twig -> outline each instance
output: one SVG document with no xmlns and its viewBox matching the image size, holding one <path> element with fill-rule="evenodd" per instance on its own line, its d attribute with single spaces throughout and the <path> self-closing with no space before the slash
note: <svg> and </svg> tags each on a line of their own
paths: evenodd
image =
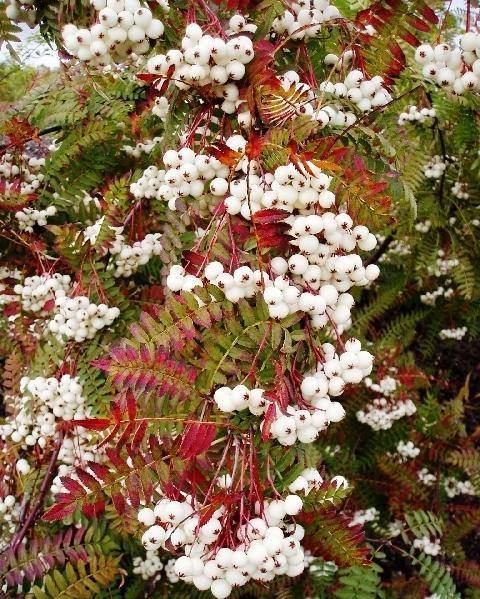
<svg viewBox="0 0 480 599">
<path fill-rule="evenodd" d="M 385 254 L 391 244 L 394 240 L 394 236 L 391 234 L 389 234 L 380 245 L 374 254 L 366 261 L 365 266 L 372 264 L 376 264 L 379 260 L 383 254 Z"/>
<path fill-rule="evenodd" d="M 43 505 L 46 494 L 50 486 L 54 473 L 58 456 L 63 442 L 64 434 L 61 430 L 56 441 L 54 450 L 51 456 L 45 476 L 40 487 L 37 499 L 25 521 L 24 525 L 15 537 L 10 548 L 14 555 L 33 523 L 36 517 Z"/>
</svg>

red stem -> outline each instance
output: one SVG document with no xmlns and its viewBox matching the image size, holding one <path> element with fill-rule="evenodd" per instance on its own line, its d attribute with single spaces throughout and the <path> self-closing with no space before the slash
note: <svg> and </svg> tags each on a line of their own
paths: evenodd
<svg viewBox="0 0 480 599">
<path fill-rule="evenodd" d="M 23 526 L 12 541 L 11 551 L 14 555 L 30 528 L 34 523 L 36 517 L 43 505 L 46 494 L 52 481 L 57 460 L 62 445 L 64 434 L 61 430 L 55 443 L 55 447 L 50 459 L 46 474 L 42 482 L 36 502 L 27 517 Z"/>
</svg>

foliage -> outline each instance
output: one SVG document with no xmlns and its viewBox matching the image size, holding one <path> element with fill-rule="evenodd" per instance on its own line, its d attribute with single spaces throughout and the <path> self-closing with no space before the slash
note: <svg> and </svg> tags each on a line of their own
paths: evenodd
<svg viewBox="0 0 480 599">
<path fill-rule="evenodd" d="M 21 378 L 77 376 L 86 408 L 75 421 L 58 417 L 54 435 L 43 444 L 12 441 L 10 435 L 1 433 L 0 497 L 15 496 L 16 508 L 0 512 L 0 581 L 7 596 L 47 599 L 55 597 L 204 598 L 211 596 L 165 574 L 173 545 L 158 552 L 164 569 L 145 579 L 133 568 L 134 559 L 145 556 L 136 512 L 166 496 L 172 499 L 198 494 L 201 524 L 223 507 L 222 536 L 263 501 L 289 494 L 289 486 L 308 468 L 317 468 L 325 480 L 303 496 L 303 510 L 296 520 L 305 528 L 306 569 L 299 577 L 280 576 L 266 584 L 252 583 L 233 589 L 232 597 L 340 599 L 477 597 L 480 586 L 478 555 L 480 468 L 478 404 L 480 315 L 478 233 L 480 225 L 480 111 L 476 92 L 456 96 L 429 83 L 407 66 L 419 42 L 455 41 L 460 26 L 443 3 L 405 0 L 334 2 L 345 16 L 313 37 L 297 40 L 272 34 L 271 27 L 287 5 L 276 0 L 231 2 L 215 5 L 174 1 L 168 16 L 155 6 L 167 29 L 150 54 L 180 46 L 185 24 L 196 20 L 215 36 L 234 12 L 248 12 L 259 26 L 254 35 L 255 58 L 241 83 L 240 101 L 257 120 L 255 128 L 241 128 L 233 116 L 223 112 L 212 89 L 172 90 L 132 61 L 124 68 L 94 69 L 65 56 L 61 70 L 39 73 L 13 60 L 0 64 L 1 155 L 45 157 L 40 187 L 24 197 L 8 191 L 7 176 L 0 175 L 1 414 L 7 424 L 30 399 Z M 299 382 L 322 358 L 322 342 L 333 341 L 341 349 L 341 331 L 313 330 L 307 317 L 297 313 L 275 320 L 261 294 L 232 302 L 214 283 L 173 293 L 165 283 L 172 264 L 182 264 L 189 275 L 198 275 L 209 261 L 218 260 L 231 271 L 242 264 L 269 271 L 270 256 L 280 256 L 289 243 L 288 214 L 283 209 L 260 210 L 249 221 L 226 213 L 223 201 L 209 192 L 178 198 L 173 211 L 164 201 L 131 192 L 147 166 L 161 166 L 164 151 L 181 146 L 210 153 L 234 172 L 242 159 L 257 160 L 266 173 L 291 162 L 299 171 L 310 163 L 332 177 L 338 205 L 377 233 L 380 243 L 364 264 L 380 264 L 380 279 L 353 292 L 356 308 L 347 332 L 376 356 L 375 368 L 364 384 L 348 386 L 342 399 L 347 418 L 323 431 L 313 444 L 280 445 L 271 435 L 272 418 L 293 398 L 300 401 Z M 383 75 L 394 100 L 343 129 L 321 126 L 302 110 L 313 92 L 301 84 L 280 85 L 277 75 L 295 69 L 318 95 L 318 82 L 336 76 L 324 62 L 325 54 L 352 49 L 355 65 L 370 76 Z M 13 287 L 25 277 L 55 272 L 71 276 L 71 293 L 120 309 L 119 318 L 84 342 L 60 341 L 46 326 L 54 308 L 50 301 L 37 314 L 25 308 Z M 60 26 L 68 21 L 89 26 L 94 12 L 89 2 L 33 2 L 43 38 L 61 44 Z M 129 244 L 159 232 L 162 249 L 130 277 L 116 277 L 113 250 L 120 228 Z M 261 419 L 246 410 L 224 414 L 212 399 L 219 386 L 261 387 L 274 408 Z M 376 406 L 397 406 L 411 401 L 415 410 L 376 430 L 358 416 Z M 21 231 L 15 212 L 28 207 L 40 209 L 56 208 L 47 225 Z M 435 110 L 435 116 L 423 122 L 398 123 L 398 115 L 412 105 Z M 454 157 L 439 180 L 425 178 L 424 167 L 433 156 Z M 0 41 L 10 48 L 19 31 L 0 6 Z M 244 154 L 226 146 L 225 139 L 238 130 L 249 139 Z M 156 98 L 169 97 L 169 112 L 163 120 L 150 112 Z M 58 444 L 65 437 L 75 449 L 71 462 L 61 462 Z M 131 154 L 125 148 L 159 138 L 150 152 Z M 425 551 L 425 540 L 441 543 L 437 556 Z M 221 487 L 219 477 L 233 473 L 233 488 Z M 419 452 L 408 456 L 399 449 L 408 441 Z M 84 231 L 98 224 L 98 235 L 88 241 Z M 447 333 L 464 328 L 466 334 L 457 341 Z M 16 464 L 25 459 L 31 468 L 24 475 Z M 79 444 L 85 434 L 90 444 L 85 455 Z M 339 104 L 346 112 L 353 104 L 344 98 Z M 468 194 L 459 197 L 456 183 Z M 342 474 L 349 486 L 333 477 Z"/>
</svg>

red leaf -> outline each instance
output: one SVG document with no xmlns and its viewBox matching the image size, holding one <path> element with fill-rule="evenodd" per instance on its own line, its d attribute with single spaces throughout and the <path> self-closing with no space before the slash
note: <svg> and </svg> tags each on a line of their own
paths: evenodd
<svg viewBox="0 0 480 599">
<path fill-rule="evenodd" d="M 275 419 L 276 413 L 276 407 L 274 403 L 270 403 L 266 411 L 262 427 L 262 441 L 266 441 L 269 440 L 271 427 Z"/>
<path fill-rule="evenodd" d="M 134 508 L 138 508 L 140 504 L 140 493 L 141 485 L 137 475 L 134 474 L 126 480 L 126 488 L 130 502 L 130 503 Z"/>
<path fill-rule="evenodd" d="M 131 443 L 133 447 L 138 447 L 141 443 L 143 439 L 148 426 L 148 421 L 146 420 L 142 420 L 139 425 L 135 433 Z"/>
<path fill-rule="evenodd" d="M 216 435 L 216 426 L 212 423 L 194 423 L 187 425 L 181 439 L 179 451 L 180 455 L 185 459 L 192 458 L 206 451 L 210 446 Z"/>
<path fill-rule="evenodd" d="M 272 67 L 274 60 L 275 45 L 265 39 L 254 42 L 254 58 L 249 64 L 247 68 L 248 76 L 254 92 L 256 87 L 267 84 L 277 88 L 280 86 L 280 82 L 277 77 Z"/>
<path fill-rule="evenodd" d="M 127 442 L 129 439 L 134 430 L 135 426 L 135 422 L 131 421 L 125 428 L 122 434 L 118 440 L 115 447 L 119 448 L 123 447 Z"/>
<path fill-rule="evenodd" d="M 111 365 L 111 361 L 107 358 L 98 358 L 100 359 L 93 360 L 91 361 L 91 365 L 99 369 L 104 371 L 108 371 L 109 370 Z"/>
<path fill-rule="evenodd" d="M 61 481 L 63 485 L 70 493 L 73 498 L 77 498 L 81 497 L 85 495 L 85 490 L 83 486 L 79 482 L 74 479 L 67 477 L 61 477 Z"/>
<path fill-rule="evenodd" d="M 88 464 L 89 469 L 93 472 L 95 476 L 104 482 L 112 482 L 115 478 L 110 471 L 108 467 L 98 463 L 89 461 Z"/>
<path fill-rule="evenodd" d="M 92 419 L 83 419 L 73 420 L 68 422 L 69 428 L 80 427 L 84 428 L 89 430 L 102 431 L 106 430 L 112 423 L 111 419 L 101 418 L 94 418 Z"/>
<path fill-rule="evenodd" d="M 404 41 L 413 47 L 418 47 L 421 43 L 421 42 L 416 36 L 411 33 L 407 31 L 404 31 L 400 36 Z"/>
<path fill-rule="evenodd" d="M 44 305 L 42 309 L 42 310 L 47 311 L 48 311 L 52 310 L 55 306 L 55 300 L 53 299 L 49 299 Z"/>
<path fill-rule="evenodd" d="M 116 424 L 105 439 L 99 444 L 99 447 L 103 447 L 103 446 L 108 444 L 117 434 L 120 429 L 121 424 Z"/>
<path fill-rule="evenodd" d="M 202 266 L 205 262 L 205 256 L 198 252 L 187 250 L 182 253 L 183 259 L 191 265 L 198 267 Z M 198 269 L 193 269 L 192 274 L 196 274 Z"/>
<path fill-rule="evenodd" d="M 430 30 L 430 25 L 422 20 L 413 16 L 408 16 L 406 20 L 412 26 L 418 30 L 424 32 L 429 32 Z"/>
<path fill-rule="evenodd" d="M 389 49 L 394 59 L 397 63 L 401 63 L 403 66 L 406 62 L 406 59 L 404 54 L 401 48 L 397 42 L 390 44 Z"/>
<path fill-rule="evenodd" d="M 111 413 L 112 417 L 117 424 L 121 422 L 122 418 L 122 412 L 120 404 L 115 401 L 111 403 Z"/>
<path fill-rule="evenodd" d="M 88 503 L 83 505 L 82 508 L 83 513 L 89 518 L 94 518 L 104 511 L 105 507 L 105 502 L 102 498 L 93 503 Z"/>
<path fill-rule="evenodd" d="M 123 475 L 130 473 L 130 468 L 125 460 L 120 457 L 117 451 L 112 448 L 106 448 L 105 451 L 108 457 L 117 470 Z"/>
<path fill-rule="evenodd" d="M 98 491 L 102 490 L 100 484 L 97 479 L 87 472 L 81 468 L 77 468 L 76 473 L 83 485 L 92 491 Z"/>
<path fill-rule="evenodd" d="M 212 504 L 206 508 L 202 513 L 200 517 L 199 523 L 199 527 L 203 526 L 205 523 L 209 521 L 214 513 L 218 508 L 218 506 L 214 504 Z"/>
<path fill-rule="evenodd" d="M 130 420 L 134 420 L 136 416 L 137 410 L 136 400 L 134 395 L 130 392 L 127 392 L 126 399 L 127 408 L 128 414 Z"/>
<path fill-rule="evenodd" d="M 366 168 L 365 164 L 363 160 L 360 156 L 356 155 L 354 155 L 353 160 L 354 167 L 356 171 L 363 172 L 361 173 L 366 172 Z"/>
<path fill-rule="evenodd" d="M 163 456 L 163 454 L 160 443 L 157 437 L 153 435 L 150 435 L 149 440 L 149 445 L 150 451 L 154 460 L 158 462 L 162 460 Z"/>
<path fill-rule="evenodd" d="M 143 81 L 150 84 L 159 79 L 159 75 L 158 74 L 144 73 L 138 73 L 136 76 L 142 81 Z"/>
<path fill-rule="evenodd" d="M 271 208 L 258 211 L 259 212 L 254 213 L 252 217 L 254 224 L 259 225 L 264 225 L 276 223 L 280 222 L 284 220 L 290 216 L 289 212 L 281 209 Z"/>
<path fill-rule="evenodd" d="M 118 492 L 116 492 L 111 494 L 111 498 L 115 508 L 117 512 L 121 515 L 125 512 L 125 500 L 122 494 Z"/>
<path fill-rule="evenodd" d="M 62 519 L 70 515 L 75 511 L 76 507 L 76 503 L 58 503 L 47 510 L 42 516 L 42 520 L 47 521 L 53 521 Z"/>
<path fill-rule="evenodd" d="M 420 9 L 420 12 L 424 18 L 433 24 L 438 24 L 439 20 L 436 14 L 430 7 L 426 6 L 425 6 Z"/>
<path fill-rule="evenodd" d="M 20 312 L 20 303 L 16 302 L 9 303 L 3 310 L 2 314 L 6 317 L 12 316 Z"/>
<path fill-rule="evenodd" d="M 257 158 L 261 154 L 264 144 L 262 136 L 255 132 L 252 132 L 247 143 L 245 152 L 249 159 L 253 160 Z"/>
<path fill-rule="evenodd" d="M 223 164 L 229 166 L 233 166 L 239 161 L 242 156 L 242 154 L 233 150 L 223 142 L 219 142 L 214 146 L 210 146 L 207 148 L 207 152 L 212 155 L 216 158 Z"/>
</svg>

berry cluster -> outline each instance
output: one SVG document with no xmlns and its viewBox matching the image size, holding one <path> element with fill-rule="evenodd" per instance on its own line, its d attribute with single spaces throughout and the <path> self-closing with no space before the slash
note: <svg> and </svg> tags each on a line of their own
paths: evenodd
<svg viewBox="0 0 480 599">
<path fill-rule="evenodd" d="M 464 326 L 462 327 L 447 329 L 442 329 L 439 333 L 439 338 L 443 340 L 449 339 L 451 340 L 455 340 L 459 341 L 464 338 L 468 331 L 467 327 Z"/>
<path fill-rule="evenodd" d="M 392 256 L 405 256 L 410 255 L 412 250 L 410 246 L 405 240 L 401 239 L 395 239 L 389 246 L 387 251 L 378 259 L 379 263 L 384 263 L 388 262 Z M 383 243 L 386 237 L 382 235 L 377 236 L 378 243 Z"/>
<path fill-rule="evenodd" d="M 78 296 L 70 298 L 62 296 L 55 299 L 56 310 L 56 314 L 52 320 L 48 323 L 48 329 L 60 339 L 65 338 L 72 339 L 78 342 L 93 338 L 97 332 L 106 326 L 110 326 L 120 313 L 119 309 L 116 307 L 109 308 L 106 304 L 101 304 L 97 305 L 90 302 L 89 298 L 85 296 Z"/>
<path fill-rule="evenodd" d="M 398 119 L 398 124 L 402 126 L 409 122 L 416 122 L 423 123 L 431 119 L 436 117 L 436 108 L 428 108 L 424 107 L 419 110 L 414 104 L 408 107 L 406 112 L 401 112 Z"/>
<path fill-rule="evenodd" d="M 69 275 L 62 275 L 57 272 L 52 275 L 45 274 L 39 276 L 35 275 L 30 277 L 25 278 L 22 284 L 15 285 L 14 292 L 19 295 L 23 310 L 33 312 L 41 312 L 45 309 L 45 305 L 58 297 L 63 297 L 69 291 L 71 280 Z"/>
<path fill-rule="evenodd" d="M 365 113 L 385 105 L 392 101 L 392 98 L 388 91 L 382 86 L 383 80 L 382 76 L 376 76 L 371 79 L 366 79 L 362 71 L 356 69 L 349 72 L 344 81 L 345 82 L 334 83 L 329 80 L 322 82 L 319 87 L 320 90 L 334 95 L 339 98 L 345 98 L 355 105 L 359 111 Z"/>
<path fill-rule="evenodd" d="M 145 265 L 154 256 L 158 256 L 162 249 L 159 233 L 147 234 L 143 240 L 134 242 L 132 245 L 125 243 L 124 235 L 117 232 L 115 239 L 110 247 L 109 252 L 115 257 L 114 268 L 115 266 L 114 277 L 128 277 L 135 273 L 141 265 Z"/>
<path fill-rule="evenodd" d="M 420 45 L 415 52 L 415 61 L 422 66 L 422 73 L 424 77 L 435 82 L 440 86 L 450 89 L 456 94 L 460 95 L 468 91 L 478 90 L 480 83 L 480 34 L 475 32 L 468 32 L 460 36 L 459 46 L 454 48 L 444 42 L 433 47 L 427 44 Z"/>
<path fill-rule="evenodd" d="M 312 443 L 323 430 L 332 422 L 339 422 L 345 415 L 345 411 L 339 402 L 332 402 L 329 396 L 338 396 L 342 394 L 346 384 L 359 382 L 372 371 L 373 356 L 367 352 L 361 350 L 360 341 L 352 339 L 345 343 L 346 351 L 338 357 L 333 346 L 327 343 L 322 346 L 325 361 L 318 364 L 316 372 L 304 378 L 300 387 L 303 401 L 296 406 L 288 405 L 283 411 L 277 408 L 270 430 L 271 436 L 284 446 L 293 445 L 297 440 L 302 443 Z M 253 409 L 257 412 L 267 410 L 269 403 L 263 396 L 263 390 L 258 390 L 253 401 Z"/>
<path fill-rule="evenodd" d="M 359 526 L 357 525 L 364 526 L 366 523 L 375 521 L 379 517 L 380 513 L 374 506 L 365 510 L 358 510 L 353 513 L 352 518 L 349 524 L 350 527 Z"/>
<path fill-rule="evenodd" d="M 324 64 L 328 67 L 332 67 L 336 73 L 345 72 L 351 63 L 354 57 L 354 54 L 352 50 L 345 50 L 340 56 L 335 55 L 337 54 L 331 53 L 327 54 L 324 59 Z"/>
<path fill-rule="evenodd" d="M 449 300 L 454 294 L 454 289 L 450 287 L 445 289 L 442 285 L 432 292 L 427 292 L 420 296 L 420 300 L 424 305 L 435 306 L 436 302 L 439 297 L 444 297 Z"/>
<path fill-rule="evenodd" d="M 357 411 L 356 416 L 359 422 L 366 424 L 376 431 L 383 430 L 387 430 L 392 427 L 394 422 L 404 417 L 413 415 L 416 411 L 416 405 L 409 399 L 404 399 L 392 400 L 385 397 L 381 397 L 375 399 L 361 410 Z"/>
<path fill-rule="evenodd" d="M 226 387 L 222 387 L 216 390 L 213 398 L 219 410 L 226 413 L 231 413 L 235 411 L 240 411 L 248 408 L 251 413 L 255 415 L 260 415 L 264 414 L 270 402 L 264 396 L 264 389 L 254 389 L 250 390 L 244 385 L 238 385 L 233 388 Z"/>
<path fill-rule="evenodd" d="M 440 540 L 435 538 L 432 542 L 429 537 L 425 536 L 425 537 L 415 539 L 413 542 L 413 547 L 423 552 L 427 555 L 436 556 L 440 554 L 441 551 Z"/>
<path fill-rule="evenodd" d="M 275 274 L 288 270 L 302 273 L 291 280 L 285 275 L 278 274 L 272 281 L 267 273 L 244 266 L 235 269 L 232 274 L 224 272 L 224 266 L 218 262 L 207 263 L 204 274 L 209 283 L 219 287 L 229 301 L 236 303 L 244 298 L 249 298 L 264 289 L 262 294 L 272 318 L 281 319 L 300 310 L 311 316 L 313 328 L 322 328 L 328 324 L 345 328 L 350 324 L 350 312 L 354 302 L 353 298 L 349 293 L 338 293 L 338 287 L 349 287 L 355 283 L 348 279 L 339 278 L 325 284 L 321 279 L 322 269 L 317 265 L 309 265 L 306 257 L 301 254 L 293 254 L 288 261 L 280 257 L 272 259 L 272 270 Z M 181 265 L 173 265 L 167 278 L 167 287 L 173 291 L 190 291 L 198 286 L 203 286 L 202 278 L 187 273 Z M 371 265 L 365 269 L 361 266 L 357 269 L 364 278 L 355 284 L 366 284 L 378 275 L 378 267 Z M 331 270 L 324 269 L 322 273 L 330 279 L 339 273 L 334 269 L 341 260 L 330 260 Z M 306 287 L 312 291 L 301 292 Z M 355 266 L 351 265 L 351 271 L 355 272 Z"/>
<path fill-rule="evenodd" d="M 158 144 L 162 141 L 162 137 L 155 137 L 152 139 L 147 139 L 142 142 L 138 142 L 135 146 L 127 145 L 123 146 L 123 149 L 127 155 L 131 156 L 135 158 L 139 158 L 143 154 L 149 154 L 155 147 Z"/>
<path fill-rule="evenodd" d="M 429 219 L 425 219 L 427 220 L 417 222 L 415 225 L 415 230 L 421 233 L 428 233 L 428 232 L 431 228 L 431 222 Z"/>
<path fill-rule="evenodd" d="M 453 498 L 460 494 L 466 495 L 475 496 L 476 492 L 473 484 L 469 481 L 460 481 L 452 477 L 446 477 L 443 484 L 446 493 L 449 498 Z"/>
<path fill-rule="evenodd" d="M 254 55 L 253 44 L 248 36 L 236 35 L 226 41 L 221 38 L 216 38 L 204 33 L 199 25 L 191 22 L 187 27 L 181 45 L 181 49 L 171 49 L 166 54 L 154 55 L 147 61 L 147 69 L 149 73 L 157 75 L 161 81 L 168 77 L 177 88 L 184 90 L 193 87 L 200 88 L 212 85 L 213 91 L 218 98 L 223 100 L 220 108 L 229 115 L 235 112 L 239 95 L 238 87 L 233 83 L 226 85 L 228 81 L 239 81 L 244 77 L 246 70 L 246 64 L 252 61 Z"/>
<path fill-rule="evenodd" d="M 0 499 L 1 534 L 0 540 L 2 547 L 7 545 L 15 532 L 19 522 L 22 510 L 22 504 L 12 495 L 10 494 Z"/>
<path fill-rule="evenodd" d="M 235 587 L 244 585 L 250 580 L 269 582 L 277 575 L 298 576 L 305 568 L 304 552 L 300 544 L 304 531 L 301 526 L 284 522 L 286 518 L 297 515 L 301 511 L 303 503 L 299 496 L 292 494 L 283 499 L 265 501 L 263 506 L 258 505 L 257 513 L 263 516 L 250 519 L 238 527 L 236 535 L 238 542 L 232 547 L 233 538 L 229 538 L 229 546 L 222 544 L 224 506 L 218 508 L 202 526 L 197 512 L 200 507 L 193 497 L 188 496 L 182 501 L 174 501 L 166 498 L 159 500 L 154 509 L 142 508 L 138 514 L 138 520 L 148 528 L 141 539 L 147 551 L 152 551 L 169 544 L 178 550 L 183 549 L 184 554 L 175 560 L 169 578 L 175 578 L 191 584 L 201 591 L 210 590 L 213 596 L 219 599 L 227 598 Z"/>
<path fill-rule="evenodd" d="M 149 166 L 138 181 L 131 184 L 130 190 L 136 199 L 147 198 L 153 198 L 167 202 L 171 210 L 176 210 L 176 200 L 180 197 L 191 196 L 195 198 L 199 197 L 205 192 L 205 181 L 212 180 L 210 186 L 212 193 L 221 191 L 226 182 L 228 174 L 228 168 L 223 165 L 216 159 L 204 154 L 197 154 L 189 148 L 185 147 L 178 151 L 168 149 L 163 158 L 163 162 L 168 170 L 159 169 L 155 166 Z"/>
<path fill-rule="evenodd" d="M 163 568 L 163 564 L 160 559 L 157 552 L 153 550 L 147 550 L 144 558 L 138 556 L 133 558 L 133 572 L 140 575 L 143 580 L 154 580 L 158 578 Z"/>
<path fill-rule="evenodd" d="M 22 274 L 18 269 L 13 270 L 7 267 L 3 266 L 0 269 L 0 306 L 6 305 L 17 300 L 17 296 L 11 293 L 11 285 L 14 285 L 14 282 L 22 279 Z"/>
<path fill-rule="evenodd" d="M 429 472 L 427 468 L 425 467 L 423 468 L 417 472 L 417 476 L 418 480 L 424 484 L 426 486 L 431 486 L 436 482 L 437 478 L 435 474 Z"/>
<path fill-rule="evenodd" d="M 452 193 L 456 198 L 465 200 L 470 198 L 470 194 L 466 190 L 466 186 L 465 184 L 458 181 L 456 181 L 451 190 Z"/>
<path fill-rule="evenodd" d="M 16 196 L 26 196 L 34 193 L 40 186 L 44 178 L 44 174 L 40 170 L 45 164 L 45 158 L 39 158 L 31 156 L 27 153 L 16 155 L 6 152 L 0 158 L 0 179 L 4 179 L 4 186 L 2 186 L 2 193 L 5 197 Z"/>
<path fill-rule="evenodd" d="M 330 4 L 329 0 L 301 0 L 298 2 L 292 3 L 289 10 L 286 11 L 280 16 L 274 19 L 272 26 L 272 30 L 278 35 L 286 35 L 290 38 L 295 40 L 306 39 L 313 37 L 319 34 L 323 25 L 341 17 L 340 13 L 336 7 Z"/>
<path fill-rule="evenodd" d="M 401 459 L 401 461 L 405 461 L 408 459 L 412 459 L 416 457 L 420 454 L 420 448 L 416 447 L 412 441 L 405 442 L 402 440 L 398 442 L 398 443 L 396 448 L 397 452 Z"/>
<path fill-rule="evenodd" d="M 164 27 L 163 22 L 154 17 L 150 9 L 138 0 L 90 0 L 94 7 L 98 12 L 98 22 L 89 28 L 79 28 L 73 24 L 68 24 L 63 27 L 62 32 L 63 42 L 68 52 L 82 61 L 88 61 L 93 66 L 103 67 L 115 62 L 124 62 L 129 55 L 142 55 L 148 52 L 150 48 L 150 40 L 155 40 L 163 35 Z"/>
<path fill-rule="evenodd" d="M 84 406 L 85 399 L 83 395 L 82 387 L 77 378 L 69 375 L 63 375 L 60 380 L 53 377 L 49 378 L 39 377 L 32 379 L 24 376 L 20 382 L 20 390 L 24 395 L 14 398 L 14 409 L 13 414 L 6 423 L 0 426 L 0 434 L 2 439 L 10 438 L 14 443 L 18 443 L 25 447 L 38 445 L 42 448 L 46 446 L 47 440 L 55 434 L 56 419 L 69 420 L 86 417 Z M 67 463 L 67 451 L 58 458 Z"/>
<path fill-rule="evenodd" d="M 38 210 L 33 208 L 27 207 L 15 213 L 15 216 L 18 221 L 20 231 L 33 232 L 34 225 L 43 226 L 47 225 L 47 217 L 56 215 L 56 210 L 55 206 L 49 206 L 43 210 Z"/>
<path fill-rule="evenodd" d="M 423 168 L 424 176 L 429 179 L 440 179 L 446 171 L 448 164 L 448 162 L 438 155 L 434 155 L 429 161 Z"/>
<path fill-rule="evenodd" d="M 325 209 L 331 208 L 335 202 L 335 195 L 328 189 L 332 179 L 312 163 L 307 163 L 302 172 L 293 164 L 278 167 L 273 174 L 267 173 L 260 177 L 256 173 L 255 164 L 250 162 L 248 175 L 231 181 L 225 192 L 229 194 L 225 200 L 225 205 L 228 213 L 233 215 L 239 214 L 248 220 L 258 211 L 267 208 L 280 208 L 291 213 L 296 209 L 303 213 L 308 214 L 312 207 L 316 204 Z"/>
<path fill-rule="evenodd" d="M 165 120 L 168 114 L 170 107 L 167 97 L 161 96 L 163 97 L 157 97 L 152 108 L 152 114 L 153 114 L 162 120 Z"/>
<path fill-rule="evenodd" d="M 459 266 L 459 260 L 456 258 L 445 258 L 445 252 L 443 249 L 439 249 L 437 253 L 438 255 L 434 266 L 429 266 L 428 269 L 429 274 L 438 277 L 449 275 L 455 268 Z"/>
<path fill-rule="evenodd" d="M 228 214 L 240 214 L 248 219 L 251 214 L 265 208 L 280 208 L 289 212 L 297 210 L 303 214 L 289 216 L 285 222 L 290 225 L 291 244 L 300 251 L 290 256 L 288 261 L 280 256 L 272 259 L 271 265 L 273 280 L 265 272 L 253 271 L 247 266 L 238 267 L 233 274 L 225 273 L 222 264 L 215 262 L 206 266 L 204 274 L 208 281 L 224 290 L 228 300 L 236 302 L 245 297 L 251 297 L 264 286 L 263 294 L 272 318 L 282 318 L 299 310 L 310 313 L 315 327 L 320 328 L 330 322 L 344 326 L 349 322 L 353 298 L 345 292 L 355 285 L 365 285 L 377 278 L 380 271 L 376 265 L 363 266 L 361 257 L 357 254 L 344 254 L 351 251 L 358 245 L 360 250 L 371 251 L 376 245 L 376 237 L 363 226 L 354 226 L 351 217 L 345 213 L 325 212 L 321 215 L 314 213 L 314 206 L 318 205 L 325 209 L 332 207 L 335 202 L 335 194 L 328 189 L 332 179 L 310 162 L 307 167 L 315 174 L 303 173 L 292 165 L 278 167 L 273 175 L 267 173 L 261 178 L 251 173 L 248 178 L 235 179 L 229 183 L 226 178 L 216 177 L 210 184 L 211 192 L 215 195 L 231 194 L 224 201 Z M 180 266 L 173 266 L 167 279 L 167 285 L 172 291 L 189 290 L 203 283 L 198 276 L 186 275 Z"/>
<path fill-rule="evenodd" d="M 385 375 L 377 384 L 370 378 L 365 379 L 365 386 L 374 392 L 378 393 L 385 396 L 389 397 L 394 395 L 398 387 L 397 380 L 393 377 L 389 375 Z M 391 369 L 393 374 L 396 372 L 395 369 Z"/>
<path fill-rule="evenodd" d="M 302 472 L 289 486 L 288 488 L 291 493 L 304 493 L 306 497 L 312 490 L 316 490 L 320 488 L 323 482 L 323 478 L 322 477 L 316 468 L 305 468 Z M 335 477 L 332 481 L 338 486 L 342 485 L 346 488 L 348 484 L 345 479 L 340 480 L 340 477 Z"/>
<path fill-rule="evenodd" d="M 365 379 L 365 386 L 372 391 L 381 395 L 381 397 L 376 398 L 362 410 L 357 411 L 356 416 L 359 421 L 369 426 L 374 430 L 386 430 L 392 427 L 393 423 L 397 420 L 406 416 L 410 416 L 416 412 L 416 407 L 412 400 L 401 397 L 395 398 L 399 391 L 399 385 L 394 377 L 387 374 L 376 383 L 370 378 Z M 395 368 L 390 368 L 390 372 L 394 374 L 397 372 Z"/>
</svg>

